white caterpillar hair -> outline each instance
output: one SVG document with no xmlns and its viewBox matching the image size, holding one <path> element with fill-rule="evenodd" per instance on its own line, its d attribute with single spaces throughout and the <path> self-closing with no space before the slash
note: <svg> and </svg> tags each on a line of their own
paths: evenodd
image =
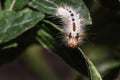
<svg viewBox="0 0 120 80">
<path fill-rule="evenodd" d="M 81 16 L 76 10 L 71 7 L 66 6 L 68 5 L 62 4 L 61 3 L 60 8 L 59 6 L 56 12 L 56 16 L 62 19 L 63 24 L 64 24 L 62 28 L 63 29 L 63 33 L 65 38 L 63 39 L 65 40 L 67 45 L 72 48 L 74 48 L 78 46 L 78 45 L 82 45 L 80 44 L 82 43 L 85 36 L 84 30 L 85 32 L 84 28 L 85 24 L 84 25 L 84 20 Z"/>
</svg>

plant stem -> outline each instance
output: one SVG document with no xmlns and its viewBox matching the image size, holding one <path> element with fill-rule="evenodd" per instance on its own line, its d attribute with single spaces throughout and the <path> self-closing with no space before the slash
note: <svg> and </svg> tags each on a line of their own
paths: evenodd
<svg viewBox="0 0 120 80">
<path fill-rule="evenodd" d="M 63 32 L 63 30 L 53 23 L 47 20 L 43 20 L 44 22 L 49 24 L 53 26 L 53 27 L 61 32 Z"/>
<path fill-rule="evenodd" d="M 9 9 L 11 12 L 15 4 L 16 0 L 13 0 L 11 5 Z"/>
</svg>

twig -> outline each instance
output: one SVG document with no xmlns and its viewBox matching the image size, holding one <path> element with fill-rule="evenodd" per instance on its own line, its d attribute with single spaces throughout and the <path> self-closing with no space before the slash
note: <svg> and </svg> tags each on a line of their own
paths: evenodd
<svg viewBox="0 0 120 80">
<path fill-rule="evenodd" d="M 11 12 L 15 4 L 16 0 L 13 0 L 11 5 L 9 9 Z"/>
</svg>

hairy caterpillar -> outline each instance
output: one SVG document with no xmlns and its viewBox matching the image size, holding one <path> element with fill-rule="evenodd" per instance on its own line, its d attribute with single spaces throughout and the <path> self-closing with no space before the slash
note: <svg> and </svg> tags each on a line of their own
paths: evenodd
<svg viewBox="0 0 120 80">
<path fill-rule="evenodd" d="M 80 14 L 74 9 L 73 8 L 68 6 L 64 4 L 61 4 L 60 7 L 59 6 L 56 12 L 56 16 L 62 19 L 63 24 L 62 29 L 63 27 L 63 31 L 64 39 L 67 45 L 68 46 L 72 48 L 74 48 L 78 46 L 79 45 L 81 45 L 85 36 L 84 30 L 85 32 L 84 28 L 85 24 L 84 25 L 84 20 Z"/>
</svg>

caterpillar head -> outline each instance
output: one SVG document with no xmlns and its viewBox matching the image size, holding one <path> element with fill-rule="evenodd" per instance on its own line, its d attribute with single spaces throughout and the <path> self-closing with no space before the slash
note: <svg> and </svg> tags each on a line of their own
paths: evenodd
<svg viewBox="0 0 120 80">
<path fill-rule="evenodd" d="M 66 33 L 66 43 L 68 47 L 74 48 L 78 46 L 80 42 L 83 42 L 79 40 L 81 40 L 84 39 L 82 38 L 86 36 L 84 34 L 74 33 L 75 34 L 71 33 Z"/>
<path fill-rule="evenodd" d="M 77 46 L 78 44 L 78 40 L 75 38 L 73 37 L 67 40 L 67 45 L 72 48 L 78 47 Z"/>
</svg>

